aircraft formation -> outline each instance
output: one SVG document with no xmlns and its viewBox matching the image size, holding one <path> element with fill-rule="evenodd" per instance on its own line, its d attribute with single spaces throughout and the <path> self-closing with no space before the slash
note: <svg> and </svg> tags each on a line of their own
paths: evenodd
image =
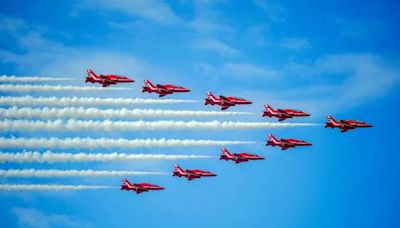
<svg viewBox="0 0 400 228">
<path fill-rule="evenodd" d="M 221 95 L 217 96 L 208 91 L 205 100 L 205 105 L 217 105 L 221 107 L 221 111 L 226 110 L 231 107 L 238 105 L 248 105 L 253 103 L 247 99 L 231 96 L 225 96 Z M 174 93 L 184 93 L 192 91 L 183 87 L 170 84 L 158 84 L 154 85 L 150 80 L 144 80 L 144 85 L 142 89 L 142 93 L 156 93 L 160 98 Z M 269 104 L 265 104 L 262 117 L 277 118 L 279 122 L 288 119 L 311 116 L 310 114 L 300 110 L 290 109 L 272 108 Z M 105 87 L 121 83 L 132 83 L 136 81 L 127 77 L 112 74 L 106 75 L 97 75 L 89 68 L 85 82 L 98 83 Z M 327 120 L 325 124 L 325 128 L 339 128 L 341 133 L 358 128 L 368 128 L 373 126 L 365 122 L 353 120 L 335 120 L 332 116 L 328 115 Z M 284 139 L 278 139 L 269 132 L 266 146 L 279 147 L 284 150 L 301 146 L 312 146 L 312 144 L 303 140 L 290 138 Z M 245 152 L 233 153 L 229 152 L 226 148 L 221 148 L 220 160 L 232 161 L 236 164 L 257 160 L 264 160 L 265 158 L 258 155 Z M 207 177 L 214 177 L 218 175 L 209 171 L 197 169 L 184 169 L 175 163 L 175 168 L 172 173 L 172 176 L 185 178 L 189 181 L 200 178 Z M 124 177 L 123 182 L 121 186 L 121 190 L 134 191 L 138 194 L 143 192 L 147 192 L 153 190 L 164 190 L 165 188 L 157 185 L 146 183 L 131 183 Z"/>
</svg>

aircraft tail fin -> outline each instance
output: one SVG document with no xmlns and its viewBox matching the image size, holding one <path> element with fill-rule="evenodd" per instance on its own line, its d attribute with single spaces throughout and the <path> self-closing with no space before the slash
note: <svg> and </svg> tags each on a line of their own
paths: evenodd
<svg viewBox="0 0 400 228">
<path fill-rule="evenodd" d="M 268 139 L 274 141 L 278 140 L 270 133 L 268 135 Z"/>
<path fill-rule="evenodd" d="M 132 185 L 127 178 L 123 178 L 123 183 L 121 184 L 126 185 Z"/>
<path fill-rule="evenodd" d="M 144 80 L 145 84 L 150 88 L 152 89 L 156 89 L 157 87 L 154 85 L 148 80 Z"/>
<path fill-rule="evenodd" d="M 274 110 L 269 104 L 265 104 L 267 105 L 264 105 L 265 109 L 270 112 L 273 112 Z"/>
<path fill-rule="evenodd" d="M 181 173 L 184 171 L 178 164 L 175 164 L 175 171 Z"/>
<path fill-rule="evenodd" d="M 88 69 L 87 72 L 87 76 L 91 78 L 98 78 L 99 76 L 94 73 L 95 72 L 90 69 Z"/>
<path fill-rule="evenodd" d="M 332 123 L 336 123 L 337 121 L 330 115 L 327 116 L 328 121 Z"/>
<path fill-rule="evenodd" d="M 212 100 L 213 101 L 217 101 L 217 99 L 211 92 L 207 92 L 207 94 L 208 98 Z"/>
<path fill-rule="evenodd" d="M 222 148 L 221 150 L 223 154 L 227 156 L 231 156 L 232 155 L 226 148 Z"/>
</svg>

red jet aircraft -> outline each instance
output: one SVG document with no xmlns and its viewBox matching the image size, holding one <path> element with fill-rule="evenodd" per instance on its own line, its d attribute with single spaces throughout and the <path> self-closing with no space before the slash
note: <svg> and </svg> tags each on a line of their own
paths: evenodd
<svg viewBox="0 0 400 228">
<path fill-rule="evenodd" d="M 192 180 L 196 178 L 207 177 L 218 176 L 212 172 L 200 170 L 196 169 L 192 170 L 186 170 L 182 169 L 179 165 L 175 164 L 175 169 L 173 173 L 173 176 L 182 177 L 186 177 L 188 181 Z"/>
<path fill-rule="evenodd" d="M 264 111 L 262 116 L 264 117 L 266 116 L 271 117 L 275 117 L 279 119 L 279 121 L 282 121 L 288 118 L 299 117 L 304 117 L 309 116 L 311 115 L 307 113 L 299 110 L 287 109 L 274 109 L 268 104 L 266 105 L 265 106 L 265 111 Z"/>
<path fill-rule="evenodd" d="M 121 186 L 121 190 L 131 191 L 135 191 L 137 194 L 151 190 L 164 190 L 164 188 L 157 185 L 154 185 L 146 183 L 139 183 L 137 184 L 133 183 L 133 184 L 129 182 L 126 178 L 123 178 L 123 182 Z"/>
<path fill-rule="evenodd" d="M 264 158 L 260 156 L 254 154 L 244 153 L 246 152 L 238 153 L 230 153 L 227 149 L 223 148 L 222 149 L 222 155 L 220 156 L 220 160 L 227 160 L 225 161 L 231 160 L 235 162 L 237 164 L 243 162 L 247 162 L 250 160 L 264 160 Z"/>
<path fill-rule="evenodd" d="M 162 84 L 153 85 L 149 80 L 145 80 L 145 86 L 143 86 L 142 92 L 146 92 L 150 93 L 154 92 L 160 95 L 158 96 L 161 97 L 165 96 L 169 94 L 172 94 L 176 92 L 190 92 L 190 90 L 183 87 L 169 84 L 160 85 Z"/>
<path fill-rule="evenodd" d="M 286 139 L 281 139 L 279 140 L 276 138 L 271 134 L 269 134 L 268 137 L 267 146 L 269 145 L 275 147 L 273 146 L 277 146 L 281 147 L 282 150 L 287 150 L 285 149 L 293 148 L 297 146 L 311 146 L 312 144 L 301 140 L 291 139 L 292 138 Z"/>
<path fill-rule="evenodd" d="M 342 131 L 340 132 L 346 132 L 346 131 L 358 128 L 365 128 L 372 127 L 372 125 L 366 123 L 366 122 L 351 120 L 344 120 L 336 121 L 332 116 L 328 115 L 328 120 L 325 125 L 325 128 L 338 128 Z"/>
<path fill-rule="evenodd" d="M 217 105 L 221 106 L 221 110 L 225 110 L 232 106 L 246 104 L 252 104 L 252 102 L 242 98 L 232 97 L 226 97 L 221 95 L 217 98 L 210 92 L 207 93 L 207 98 L 205 98 L 205 105 L 209 104 L 213 105 Z"/>
<path fill-rule="evenodd" d="M 119 83 L 131 83 L 135 82 L 135 81 L 124 76 L 115 75 L 111 74 L 107 75 L 99 75 L 95 74 L 92 70 L 88 69 L 87 72 L 87 76 L 85 80 L 85 82 L 97 83 L 102 84 L 103 87 L 107 87 L 107 86 Z"/>
</svg>

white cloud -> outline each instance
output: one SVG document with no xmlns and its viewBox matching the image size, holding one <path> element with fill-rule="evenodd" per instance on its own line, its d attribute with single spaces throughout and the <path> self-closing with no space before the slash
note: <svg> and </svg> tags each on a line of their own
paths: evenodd
<svg viewBox="0 0 400 228">
<path fill-rule="evenodd" d="M 193 48 L 201 50 L 207 50 L 216 52 L 221 55 L 224 56 L 234 56 L 239 54 L 240 52 L 237 50 L 228 45 L 227 44 L 217 40 L 207 39 L 200 39 L 198 40 L 194 40 L 191 45 Z"/>
<path fill-rule="evenodd" d="M 51 107 L 37 108 L 23 107 L 21 108 L 13 107 L 7 108 L 0 108 L 0 117 L 7 118 L 17 118 L 30 119 L 28 118 L 36 119 L 36 118 L 49 120 L 52 119 L 63 119 L 67 118 L 84 119 L 93 119 L 97 118 L 112 119 L 131 119 L 154 118 L 159 118 L 178 117 L 182 118 L 205 117 L 209 117 L 237 115 L 249 115 L 253 114 L 248 112 L 212 111 L 179 110 L 149 109 L 128 109 L 124 108 L 118 109 L 105 109 L 91 108 L 75 107 L 57 108 Z M 3 103 L 3 97 L 0 97 L 0 104 Z"/>
<path fill-rule="evenodd" d="M 215 121 L 167 121 L 163 120 L 155 121 L 145 121 L 141 120 L 137 121 L 112 121 L 108 120 L 102 121 L 86 120 L 88 121 L 69 119 L 65 122 L 62 120 L 47 121 L 17 120 L 6 120 L 8 119 L 0 121 L 0 132 L 24 132 L 37 131 L 62 132 L 66 131 L 77 132 L 90 131 L 88 132 L 111 131 L 136 131 L 159 131 L 166 130 L 170 131 L 185 130 L 216 130 L 251 129 L 285 128 L 290 127 L 300 127 L 315 126 L 318 124 L 308 123 L 283 123 L 261 122 Z"/>
<path fill-rule="evenodd" d="M 47 214 L 43 213 L 43 212 L 33 208 L 24 208 L 16 207 L 12 209 L 12 213 L 16 216 L 16 220 L 19 226 L 24 227 L 40 228 L 61 227 L 92 227 L 92 225 L 88 223 L 67 215 L 59 214 L 53 214 L 55 213 Z"/>
<path fill-rule="evenodd" d="M 214 157 L 202 155 L 188 155 L 166 154 L 149 154 L 137 153 L 133 154 L 117 153 L 116 152 L 112 153 L 64 153 L 48 151 L 42 153 L 37 151 L 25 151 L 16 153 L 2 152 L 0 154 L 0 163 L 12 162 L 17 163 L 57 163 L 80 162 L 112 162 L 116 161 L 121 162 L 128 162 L 135 161 L 133 162 L 148 161 L 178 160 L 195 159 L 208 159 Z"/>
<path fill-rule="evenodd" d="M 134 105 L 157 104 L 166 104 L 189 103 L 195 103 L 195 100 L 162 99 L 160 99 L 124 98 L 110 98 L 88 97 L 43 97 L 21 96 L 5 96 L 0 98 L 0 104 L 4 105 L 19 106 L 27 106 L 31 107 L 40 106 L 59 106 L 57 107 L 66 106 L 92 106 L 90 107 L 99 106 L 125 106 Z"/>
<path fill-rule="evenodd" d="M 93 149 L 118 148 L 131 148 L 174 147 L 212 146 L 240 145 L 249 144 L 257 143 L 250 141 L 229 141 L 207 140 L 183 139 L 167 139 L 163 138 L 159 139 L 135 139 L 131 140 L 123 138 L 116 139 L 104 138 L 81 138 L 77 137 L 73 138 L 22 138 L 6 138 L 2 137 L 0 140 L 0 147 L 3 148 L 81 148 Z"/>
</svg>

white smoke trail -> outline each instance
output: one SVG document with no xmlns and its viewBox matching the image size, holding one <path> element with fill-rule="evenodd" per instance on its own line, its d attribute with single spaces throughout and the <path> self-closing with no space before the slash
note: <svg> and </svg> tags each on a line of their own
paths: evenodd
<svg viewBox="0 0 400 228">
<path fill-rule="evenodd" d="M 192 103 L 197 101 L 191 100 L 162 99 L 152 99 L 132 98 L 134 99 L 126 98 L 109 98 L 87 97 L 37 97 L 27 96 L 15 97 L 8 96 L 4 97 L 0 97 L 0 105 L 22 106 L 26 106 L 30 107 L 37 106 L 58 106 L 56 107 L 65 106 L 123 106 L 130 105 L 153 104 L 163 104 L 186 103 Z"/>
<path fill-rule="evenodd" d="M 56 185 L 36 184 L 0 184 L 0 191 L 71 191 L 90 190 L 103 189 L 114 188 L 111 186 L 106 186 L 84 185 Z"/>
<path fill-rule="evenodd" d="M 64 108 L 51 108 L 47 107 L 41 108 L 36 108 L 24 107 L 22 108 L 12 107 L 8 109 L 0 108 L 0 117 L 7 118 L 31 118 L 52 119 L 75 118 L 104 118 L 108 119 L 119 118 L 145 118 L 168 117 L 204 117 L 217 116 L 240 115 L 248 115 L 253 113 L 245 112 L 233 112 L 211 111 L 198 111 L 182 110 L 138 109 L 128 109 L 124 108 L 120 109 L 109 109 L 87 108 L 80 107 L 76 108 L 72 107 Z"/>
<path fill-rule="evenodd" d="M 77 137 L 73 138 L 66 138 L 62 139 L 58 138 L 3 138 L 0 138 L 0 148 L 87 148 L 91 149 L 102 148 L 106 149 L 113 148 L 141 148 L 164 147 L 177 147 L 181 146 L 185 147 L 202 146 L 221 146 L 228 145 L 249 144 L 253 144 L 257 142 L 243 141 L 225 141 L 205 140 L 183 139 L 167 139 L 163 138 L 159 139 L 136 139 L 130 140 L 122 138 L 116 139 L 100 138 L 96 139 L 90 138 L 81 138 Z"/>
<path fill-rule="evenodd" d="M 243 129 L 257 129 L 274 128 L 315 126 L 319 124 L 307 123 L 282 123 L 260 122 L 255 122 L 209 121 L 205 122 L 195 121 L 113 121 L 108 120 L 102 121 L 93 121 L 91 120 L 87 121 L 68 119 L 65 123 L 63 120 L 47 121 L 13 120 L 8 120 L 0 121 L 0 131 L 12 131 L 16 132 L 18 131 L 22 132 L 33 131 L 50 131 L 54 132 L 75 131 L 140 131 L 163 130 L 220 130 Z"/>
<path fill-rule="evenodd" d="M 0 169 L 0 177 L 9 178 L 13 177 L 24 178 L 36 177 L 39 178 L 50 178 L 57 177 L 55 178 L 64 177 L 103 177 L 126 176 L 149 175 L 162 175 L 167 174 L 162 172 L 156 172 L 134 171 L 126 171 L 104 170 L 57 170 L 53 169 L 47 170 L 25 169 L 12 169 L 6 170 Z"/>
<path fill-rule="evenodd" d="M 1 84 L 0 87 L 0 91 L 3 92 L 57 92 L 61 92 L 70 91 L 74 92 L 93 91 L 104 91 L 125 90 L 130 90 L 130 88 L 116 87 L 109 87 L 105 88 L 101 87 L 77 86 L 52 85 L 35 85 L 23 84 L 25 85 L 19 84 Z"/>
<path fill-rule="evenodd" d="M 13 76 L 4 75 L 0 76 L 0 82 L 34 82 L 53 81 L 64 81 L 73 80 L 72 78 L 54 77 L 47 77 L 29 76 Z"/>
<path fill-rule="evenodd" d="M 56 163 L 79 162 L 119 162 L 126 161 L 124 162 L 135 161 L 149 161 L 166 160 L 201 159 L 205 159 L 212 158 L 212 156 L 198 155 L 176 155 L 154 154 L 138 154 L 112 153 L 56 153 L 49 151 L 42 153 L 35 151 L 28 151 L 24 152 L 13 153 L 7 152 L 0 152 L 0 163 L 10 162 L 19 163 L 29 163 L 33 162 L 42 163 Z"/>
</svg>

